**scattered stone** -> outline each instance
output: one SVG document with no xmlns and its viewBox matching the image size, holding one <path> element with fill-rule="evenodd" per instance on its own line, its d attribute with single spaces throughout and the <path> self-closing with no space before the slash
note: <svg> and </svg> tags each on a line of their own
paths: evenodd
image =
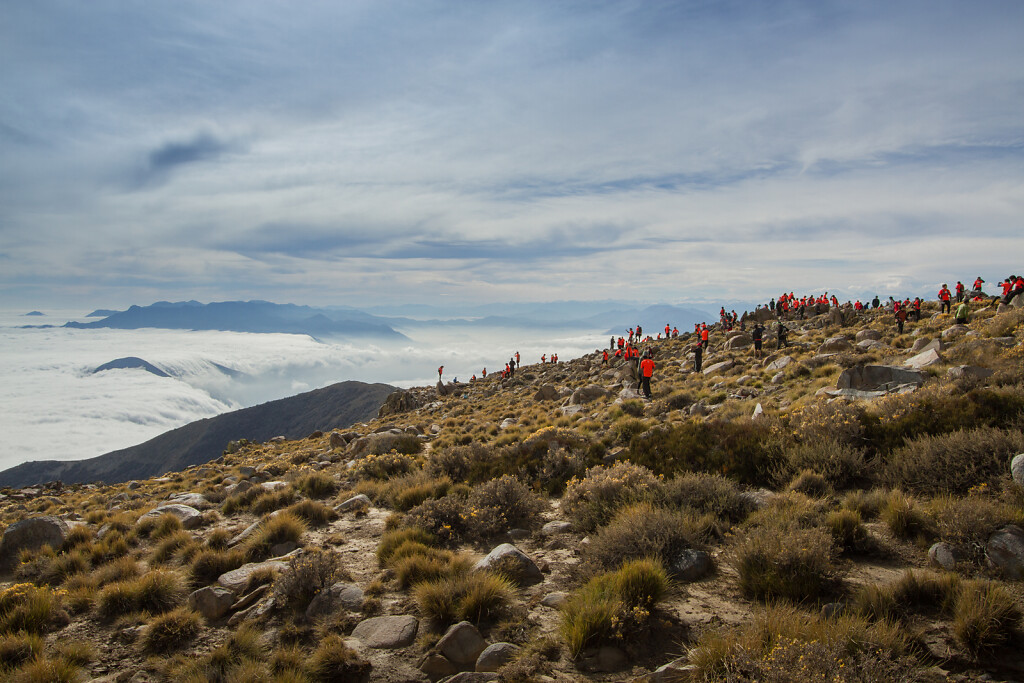
<svg viewBox="0 0 1024 683">
<path fill-rule="evenodd" d="M 1024 453 L 1016 455 L 1011 461 L 1011 465 L 1010 466 L 1012 479 L 1016 482 L 1018 486 L 1024 487 Z"/>
<path fill-rule="evenodd" d="M 712 375 L 716 373 L 725 372 L 731 369 L 736 365 L 732 360 L 726 360 L 703 368 L 702 373 L 706 376 Z"/>
<path fill-rule="evenodd" d="M 845 336 L 836 336 L 825 340 L 818 349 L 818 354 L 828 354 L 852 351 L 853 347 Z"/>
<path fill-rule="evenodd" d="M 329 444 L 332 449 L 338 448 L 342 448 L 348 445 L 348 442 L 341 433 L 337 431 L 333 431 L 329 437 Z"/>
<path fill-rule="evenodd" d="M 683 680 L 689 680 L 690 672 L 696 671 L 696 666 L 687 664 L 687 657 L 681 657 L 660 667 L 646 677 L 646 683 L 676 683 Z"/>
<path fill-rule="evenodd" d="M 744 333 L 733 336 L 725 341 L 724 348 L 726 350 L 740 350 L 752 346 L 753 342 L 752 337 Z"/>
<path fill-rule="evenodd" d="M 912 384 L 919 387 L 924 384 L 928 377 L 927 373 L 921 371 L 893 366 L 873 365 L 864 365 L 845 369 L 840 375 L 837 381 L 837 389 L 852 389 L 868 391 L 893 390 L 901 385 Z"/>
<path fill-rule="evenodd" d="M 542 535 L 547 536 L 557 534 L 570 532 L 572 529 L 572 524 L 568 522 L 556 520 L 547 523 L 542 526 L 540 531 Z"/>
<path fill-rule="evenodd" d="M 990 565 L 998 569 L 1008 578 L 1012 580 L 1024 579 L 1024 530 L 1015 525 L 1008 525 L 992 534 L 986 546 L 986 556 Z"/>
<path fill-rule="evenodd" d="M 783 356 L 773 361 L 767 365 L 765 369 L 768 371 L 775 371 L 782 370 L 794 361 L 793 357 L 786 355 L 788 356 Z"/>
<path fill-rule="evenodd" d="M 544 578 L 540 569 L 528 556 L 512 544 L 506 543 L 496 547 L 485 557 L 475 564 L 474 570 L 490 570 L 500 572 L 515 581 L 521 586 L 531 585 L 542 582 Z"/>
<path fill-rule="evenodd" d="M 598 385 L 589 385 L 577 389 L 571 394 L 570 403 L 573 405 L 582 405 L 609 396 L 610 392 L 606 389 Z"/>
<path fill-rule="evenodd" d="M 241 610 L 245 610 L 263 598 L 272 588 L 272 584 L 262 584 L 240 598 L 231 606 L 230 611 L 235 612 Z"/>
<path fill-rule="evenodd" d="M 418 669 L 434 680 L 450 676 L 459 672 L 459 668 L 441 654 L 428 654 L 418 665 Z"/>
<path fill-rule="evenodd" d="M 70 528 L 65 521 L 55 516 L 43 516 L 23 520 L 16 522 L 6 529 L 0 542 L 0 569 L 11 569 L 17 564 L 20 552 L 26 549 L 36 549 L 44 545 L 48 545 L 55 550 L 59 550 L 66 539 Z"/>
<path fill-rule="evenodd" d="M 516 422 L 517 422 L 515 418 L 510 417 L 505 419 L 499 424 L 499 429 L 504 430 L 509 428 L 515 426 Z"/>
<path fill-rule="evenodd" d="M 190 608 L 200 613 L 207 619 L 212 621 L 221 618 L 230 610 L 236 599 L 235 592 L 221 586 L 207 586 L 191 593 L 188 597 L 187 603 Z"/>
<path fill-rule="evenodd" d="M 871 341 L 876 341 L 881 339 L 882 335 L 880 331 L 868 328 L 860 330 L 856 333 L 855 340 L 856 342 Z"/>
<path fill-rule="evenodd" d="M 239 469 L 239 475 L 245 478 L 249 478 L 255 475 L 257 471 L 254 466 L 241 466 Z"/>
<path fill-rule="evenodd" d="M 940 335 L 943 340 L 948 340 L 955 339 L 967 333 L 971 329 L 965 325 L 956 324 L 942 331 L 941 335 Z"/>
<path fill-rule="evenodd" d="M 176 503 L 189 506 L 198 509 L 206 509 L 214 506 L 204 495 L 197 493 L 180 493 L 178 494 L 173 494 L 168 498 Z"/>
<path fill-rule="evenodd" d="M 498 642 L 487 646 L 480 654 L 476 662 L 475 668 L 477 672 L 496 672 L 502 666 L 515 659 L 517 655 L 521 652 L 522 648 L 514 644 L 506 642 Z"/>
<path fill-rule="evenodd" d="M 713 564 L 710 554 L 704 551 L 691 549 L 684 549 L 669 563 L 667 570 L 674 577 L 689 582 L 697 581 L 711 571 Z"/>
<path fill-rule="evenodd" d="M 236 593 L 240 593 L 248 585 L 251 574 L 268 569 L 279 571 L 283 570 L 288 567 L 288 562 L 283 559 L 276 558 L 262 562 L 248 563 L 236 569 L 221 575 L 217 580 L 217 584 Z"/>
<path fill-rule="evenodd" d="M 534 400 L 538 401 L 549 400 L 554 400 L 559 397 L 559 393 L 555 386 L 551 384 L 545 384 L 540 386 L 534 396 Z"/>
<path fill-rule="evenodd" d="M 174 504 L 162 505 L 148 512 L 140 517 L 137 524 L 144 520 L 157 518 L 165 514 L 171 514 L 179 519 L 184 529 L 190 530 L 201 526 L 202 522 L 202 513 L 194 507 L 176 503 Z"/>
<path fill-rule="evenodd" d="M 368 647 L 378 649 L 394 649 L 410 646 L 415 640 L 419 623 L 418 619 L 411 615 L 402 615 L 398 616 L 382 616 L 366 619 L 357 624 L 351 635 L 359 640 Z"/>
<path fill-rule="evenodd" d="M 370 499 L 364 494 L 359 494 L 346 500 L 337 506 L 336 506 L 335 510 L 339 512 L 346 512 L 358 509 L 366 509 L 370 507 L 372 503 Z"/>
<path fill-rule="evenodd" d="M 944 542 L 939 542 L 932 545 L 928 552 L 928 558 L 931 563 L 948 571 L 953 571 L 956 566 L 958 558 L 954 548 L 951 544 Z"/>
<path fill-rule="evenodd" d="M 382 418 L 390 415 L 409 412 L 421 407 L 421 403 L 411 391 L 398 390 L 388 395 L 378 412 L 378 417 Z"/>
<path fill-rule="evenodd" d="M 486 647 L 486 643 L 476 627 L 468 621 L 462 621 L 451 626 L 436 645 L 436 649 L 449 660 L 458 665 L 466 665 L 475 663 Z"/>
<path fill-rule="evenodd" d="M 565 605 L 568 601 L 568 593 L 555 591 L 547 594 L 542 598 L 541 603 L 544 606 L 556 609 L 558 609 Z"/>
</svg>

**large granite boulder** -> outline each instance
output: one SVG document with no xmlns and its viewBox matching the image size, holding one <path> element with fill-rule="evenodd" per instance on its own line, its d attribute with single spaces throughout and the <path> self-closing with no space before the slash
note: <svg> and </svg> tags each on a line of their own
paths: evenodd
<svg viewBox="0 0 1024 683">
<path fill-rule="evenodd" d="M 998 569 L 1003 575 L 1012 580 L 1019 580 L 1024 579 L 1024 530 L 1015 525 L 1008 525 L 992 534 L 986 546 L 986 557 L 990 565 Z"/>
<path fill-rule="evenodd" d="M 549 400 L 555 400 L 559 397 L 559 393 L 556 387 L 551 384 L 545 384 L 540 386 L 534 396 L 534 400 L 538 401 Z"/>
<path fill-rule="evenodd" d="M 139 518 L 137 524 L 149 519 L 159 518 L 165 514 L 171 514 L 178 518 L 181 523 L 183 528 L 189 530 L 194 529 L 202 525 L 202 513 L 195 508 L 188 505 L 175 503 L 160 506 L 146 513 Z"/>
<path fill-rule="evenodd" d="M 188 607 L 198 612 L 209 620 L 215 620 L 225 615 L 236 601 L 236 592 L 221 586 L 208 586 L 197 590 L 190 594 L 187 601 Z"/>
<path fill-rule="evenodd" d="M 512 544 L 505 543 L 496 547 L 474 566 L 474 570 L 487 570 L 502 574 L 522 586 L 535 584 L 543 581 L 543 574 L 536 564 L 524 553 Z"/>
<path fill-rule="evenodd" d="M 825 340 L 818 348 L 818 354 L 827 354 L 847 352 L 854 350 L 852 344 L 843 336 L 836 336 Z"/>
<path fill-rule="evenodd" d="M 395 649 L 410 646 L 415 640 L 419 624 L 418 619 L 411 615 L 399 615 L 397 616 L 382 616 L 366 619 L 357 624 L 351 635 L 368 647 L 376 649 Z"/>
<path fill-rule="evenodd" d="M 18 521 L 6 529 L 0 542 L 0 571 L 10 570 L 17 564 L 20 552 L 26 549 L 36 549 L 48 544 L 54 550 L 59 550 L 66 539 L 69 532 L 69 526 L 64 520 L 54 516 L 43 516 Z"/>
<path fill-rule="evenodd" d="M 570 400 L 570 404 L 575 405 L 582 405 L 609 396 L 610 392 L 606 389 L 598 385 L 588 385 L 577 389 L 573 392 Z"/>
<path fill-rule="evenodd" d="M 724 349 L 729 350 L 738 350 L 748 348 L 753 345 L 753 340 L 751 336 L 745 333 L 741 333 L 732 336 L 724 343 Z"/>
<path fill-rule="evenodd" d="M 942 358 L 937 351 L 933 349 L 929 349 L 915 355 L 904 362 L 904 366 L 916 369 L 920 369 L 942 362 Z"/>
<path fill-rule="evenodd" d="M 841 373 L 837 381 L 837 389 L 851 389 L 863 391 L 887 391 L 894 390 L 903 385 L 914 385 L 919 387 L 924 384 L 928 377 L 927 373 L 923 371 L 893 366 L 871 365 L 863 365 L 848 368 Z"/>
<path fill-rule="evenodd" d="M 421 403 L 411 391 L 400 390 L 392 393 L 387 396 L 384 403 L 380 408 L 378 412 L 378 417 L 381 418 L 391 415 L 408 412 L 421 407 Z"/>
</svg>

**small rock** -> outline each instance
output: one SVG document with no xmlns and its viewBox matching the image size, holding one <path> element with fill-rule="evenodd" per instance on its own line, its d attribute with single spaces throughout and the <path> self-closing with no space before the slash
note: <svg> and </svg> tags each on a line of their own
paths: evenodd
<svg viewBox="0 0 1024 683">
<path fill-rule="evenodd" d="M 459 672 L 459 668 L 441 654 L 429 654 L 420 663 L 417 668 L 428 676 L 434 680 L 450 676 Z"/>
<path fill-rule="evenodd" d="M 436 645 L 436 649 L 449 660 L 458 665 L 466 665 L 474 663 L 486 647 L 486 643 L 475 626 L 467 621 L 462 621 L 450 627 Z"/>
<path fill-rule="evenodd" d="M 552 592 L 545 595 L 541 600 L 541 604 L 547 607 L 558 609 L 565 605 L 568 601 L 568 594 L 563 592 Z"/>
<path fill-rule="evenodd" d="M 337 512 L 346 512 L 352 510 L 369 508 L 372 504 L 370 499 L 364 494 L 359 494 L 344 501 L 335 508 Z"/>
<path fill-rule="evenodd" d="M 540 530 L 542 535 L 547 536 L 570 532 L 572 529 L 572 524 L 568 522 L 555 520 L 544 524 Z"/>
<path fill-rule="evenodd" d="M 1015 525 L 1008 525 L 991 535 L 986 547 L 986 556 L 990 565 L 996 567 L 1008 578 L 1012 580 L 1024 579 L 1024 530 Z"/>
<path fill-rule="evenodd" d="M 1018 486 L 1024 487 L 1024 453 L 1015 456 L 1011 461 L 1010 469 L 1013 481 L 1017 483 Z"/>
<path fill-rule="evenodd" d="M 477 672 L 496 672 L 500 667 L 514 659 L 522 649 L 522 648 L 514 644 L 505 642 L 498 642 L 487 646 L 480 654 L 476 661 L 475 668 Z"/>
<path fill-rule="evenodd" d="M 677 578 L 690 582 L 698 580 L 711 571 L 713 564 L 711 557 L 707 552 L 693 549 L 683 549 L 672 561 L 667 568 L 670 574 Z"/>
<path fill-rule="evenodd" d="M 189 530 L 199 527 L 202 523 L 202 513 L 197 509 L 187 505 L 177 504 L 169 504 L 160 506 L 148 512 L 140 517 L 137 524 L 146 519 L 157 518 L 165 514 L 172 514 L 180 520 L 183 528 Z"/>
<path fill-rule="evenodd" d="M 985 379 L 993 375 L 994 371 L 990 369 L 976 366 L 963 365 L 949 368 L 947 371 L 947 377 L 952 380 L 971 378 L 981 380 Z"/>
<path fill-rule="evenodd" d="M 544 577 L 541 571 L 530 558 L 512 544 L 505 543 L 498 546 L 474 566 L 474 570 L 489 570 L 502 573 L 523 586 L 542 582 Z"/>
<path fill-rule="evenodd" d="M 957 563 L 957 556 L 954 547 L 948 543 L 943 542 L 939 542 L 932 545 L 928 552 L 929 561 L 940 567 L 949 571 L 953 571 Z"/>
</svg>

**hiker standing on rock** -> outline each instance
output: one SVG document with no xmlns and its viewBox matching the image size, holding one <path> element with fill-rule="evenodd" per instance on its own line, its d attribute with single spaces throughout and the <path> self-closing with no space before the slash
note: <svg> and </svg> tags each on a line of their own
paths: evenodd
<svg viewBox="0 0 1024 683">
<path fill-rule="evenodd" d="M 895 313 L 896 323 L 897 321 L 898 334 L 903 334 L 904 324 L 907 318 L 907 308 L 904 306 L 899 306 Z"/>
<path fill-rule="evenodd" d="M 754 357 L 759 359 L 762 355 L 763 332 L 764 330 L 760 323 L 756 323 L 752 331 L 752 337 L 754 349 Z"/>
<path fill-rule="evenodd" d="M 946 284 L 944 283 L 938 293 L 938 297 L 941 303 L 940 309 L 940 313 L 944 312 L 949 313 L 951 312 L 951 293 Z"/>
<path fill-rule="evenodd" d="M 439 367 L 438 370 L 439 381 L 441 381 L 441 380 L 442 375 L 444 367 L 443 365 Z"/>
<path fill-rule="evenodd" d="M 777 334 L 778 348 L 783 348 L 788 346 L 787 336 L 788 332 L 787 326 L 780 321 L 777 325 Z"/>
<path fill-rule="evenodd" d="M 701 372 L 702 368 L 702 364 L 703 348 L 699 342 L 695 347 L 694 352 L 694 372 Z"/>
</svg>

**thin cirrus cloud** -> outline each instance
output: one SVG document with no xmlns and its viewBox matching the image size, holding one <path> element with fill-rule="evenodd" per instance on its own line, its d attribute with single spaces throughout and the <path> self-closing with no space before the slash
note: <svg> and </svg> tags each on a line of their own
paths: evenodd
<svg viewBox="0 0 1024 683">
<path fill-rule="evenodd" d="M 571 3 L 311 2 L 290 10 L 270 2 L 81 5 L 46 2 L 5 5 L 0 19 L 0 89 L 0 256 L 13 266 L 0 273 L 0 300 L 7 305 L 64 300 L 77 288 L 107 306 L 142 303 L 160 288 L 160 298 L 245 298 L 255 291 L 276 300 L 310 303 L 347 298 L 394 303 L 431 297 L 423 282 L 446 282 L 451 295 L 509 300 L 571 289 L 600 296 L 625 258 L 645 266 L 621 285 L 650 299 L 727 296 L 734 290 L 767 297 L 777 287 L 836 288 L 836 282 L 927 289 L 964 267 L 996 279 L 1018 268 L 1012 254 L 1024 252 L 1018 217 L 1024 197 L 1024 41 L 1018 40 L 1024 9 L 1019 3 L 819 3 L 657 2 Z M 920 241 L 968 232 L 974 241 L 962 249 L 936 249 Z M 93 268 L 96 245 L 115 245 L 122 258 L 104 257 L 101 279 Z M 828 251 L 830 267 L 816 267 L 821 250 Z M 154 254 L 161 259 L 159 279 L 151 278 Z"/>
</svg>

